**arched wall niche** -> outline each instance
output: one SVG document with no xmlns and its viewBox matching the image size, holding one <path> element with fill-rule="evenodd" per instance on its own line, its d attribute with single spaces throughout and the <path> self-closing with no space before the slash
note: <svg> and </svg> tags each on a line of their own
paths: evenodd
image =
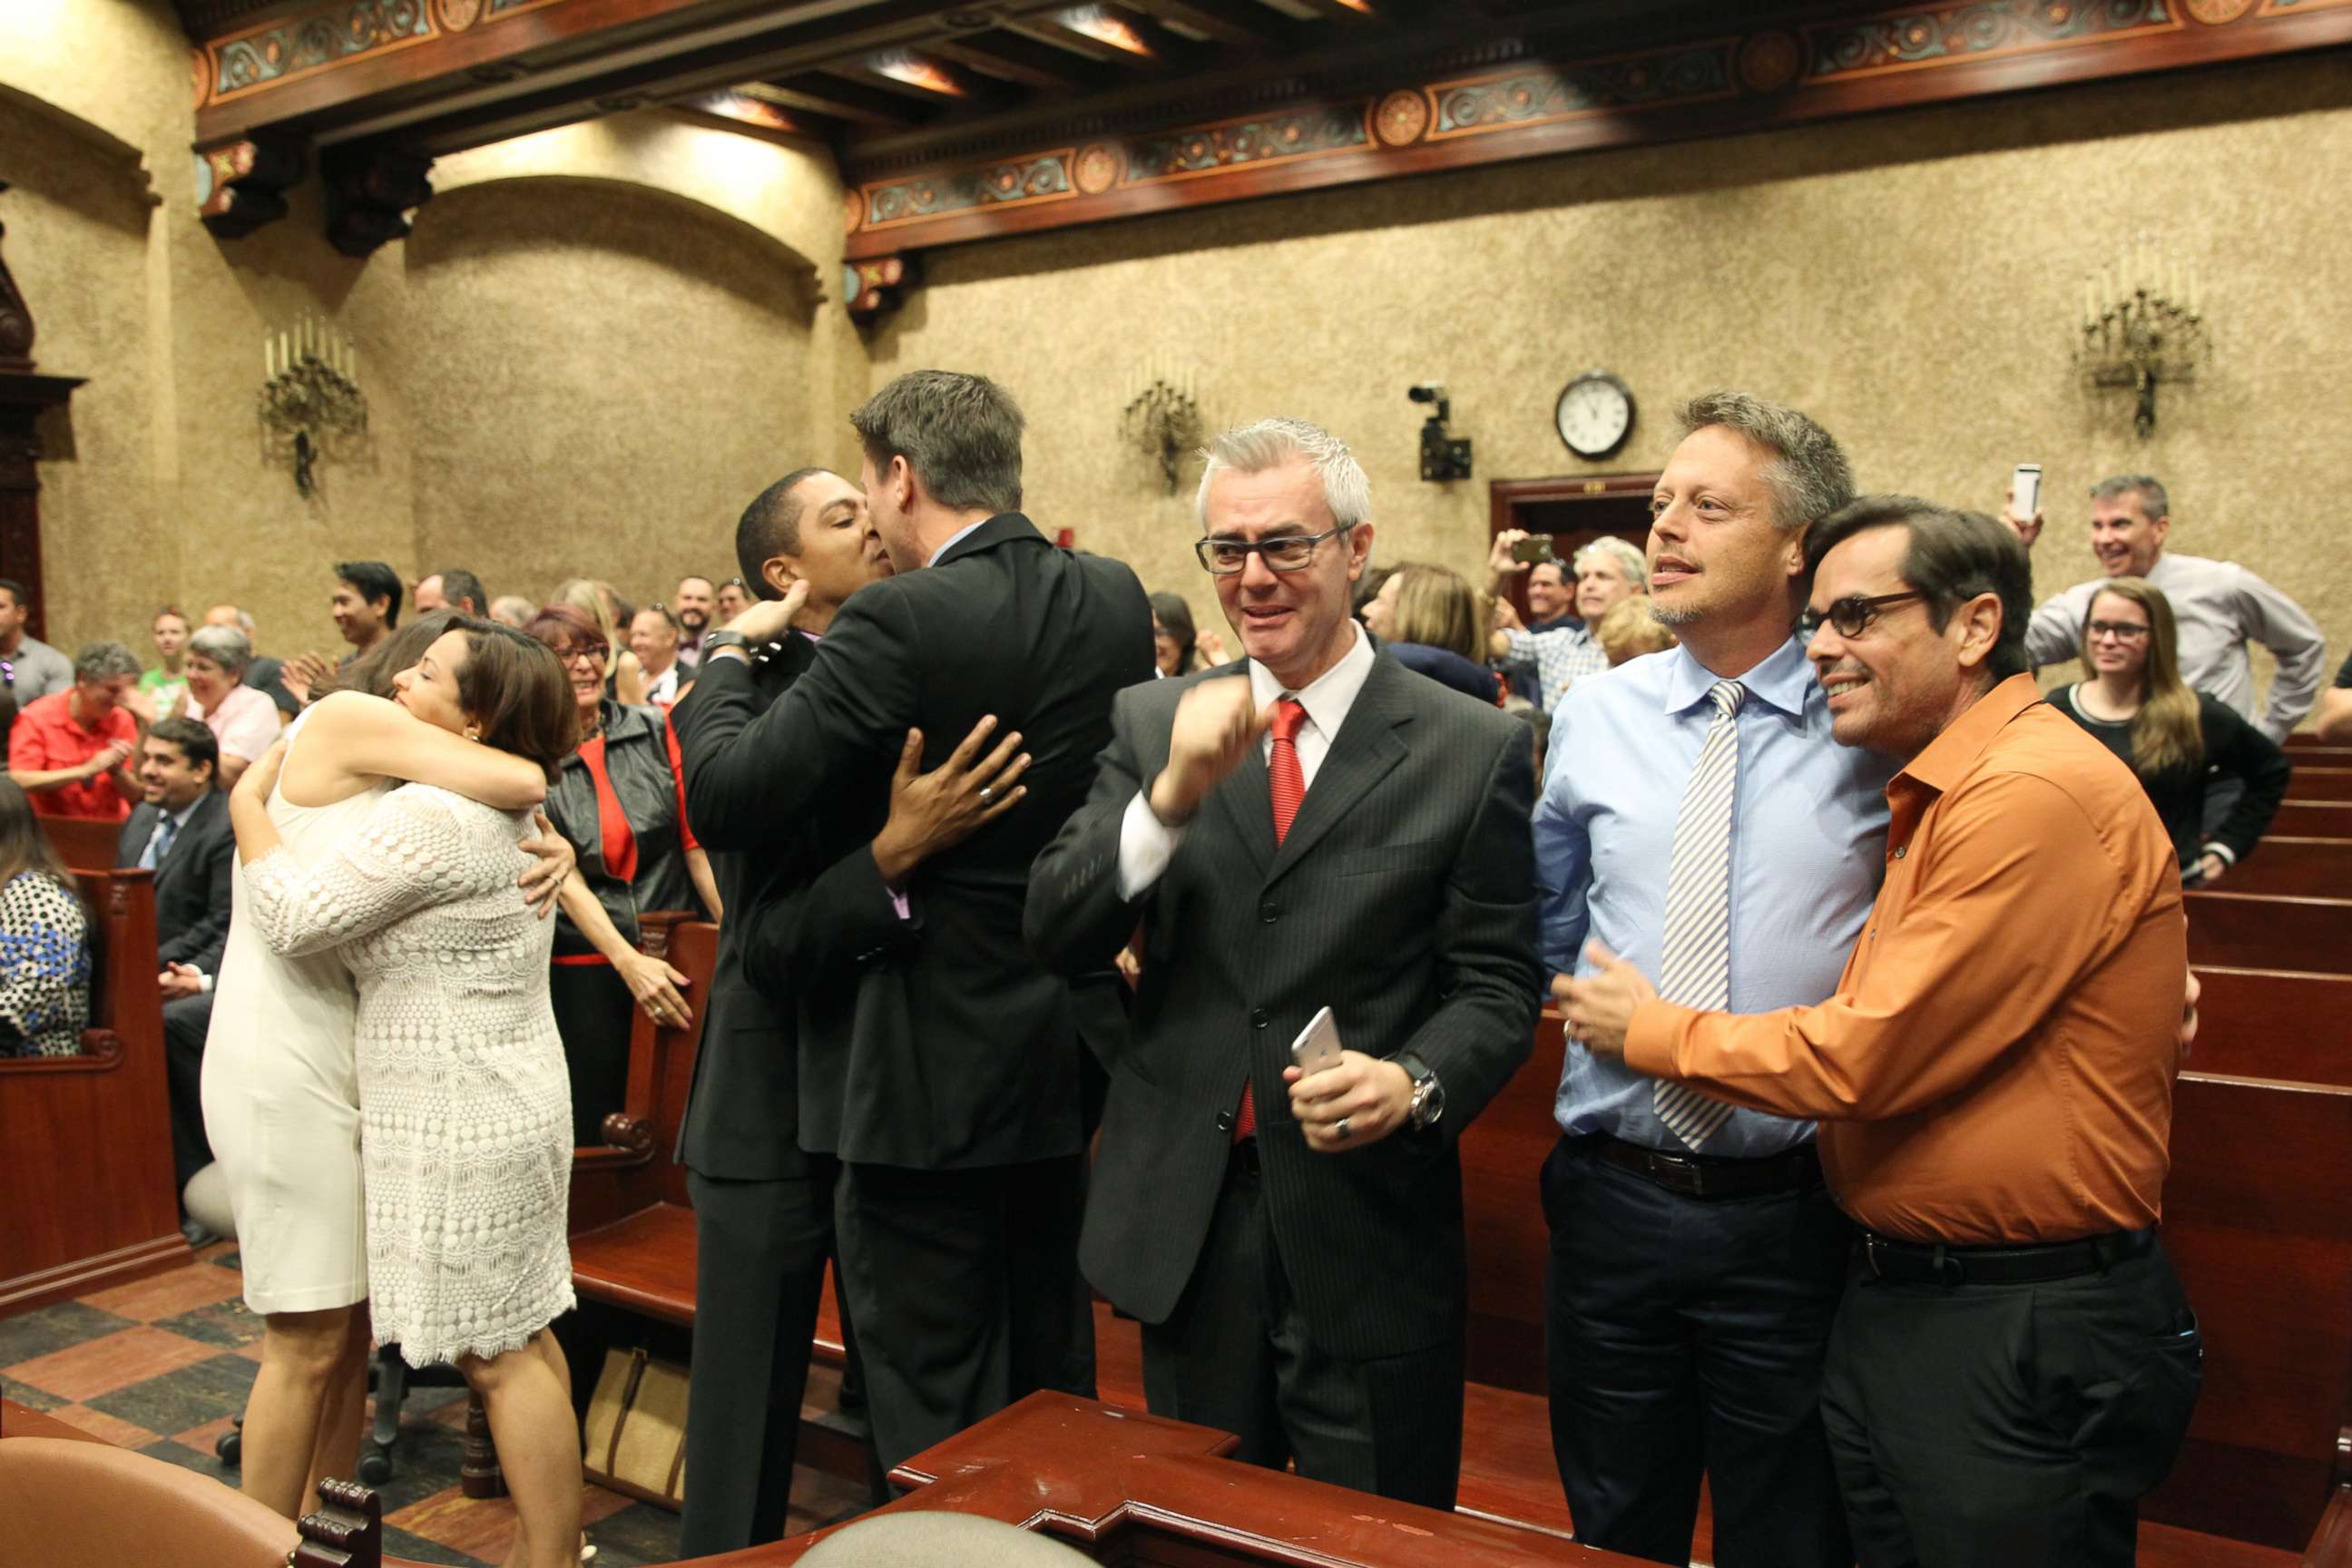
<svg viewBox="0 0 2352 1568">
<path fill-rule="evenodd" d="M 769 232 L 701 201 L 625 179 L 560 174 L 504 176 L 443 192 L 417 214 L 403 256 L 409 318 L 390 357 L 413 414 L 412 480 L 421 573 L 460 565 L 483 576 L 491 592 L 540 596 L 567 575 L 603 577 L 642 604 L 687 571 L 726 575 L 735 518 L 758 489 L 799 463 L 810 420 L 814 270 L 806 258 Z"/>
</svg>

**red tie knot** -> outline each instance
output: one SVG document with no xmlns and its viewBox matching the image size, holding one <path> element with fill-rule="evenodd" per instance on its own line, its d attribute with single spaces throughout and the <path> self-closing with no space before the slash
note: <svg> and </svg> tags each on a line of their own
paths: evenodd
<svg viewBox="0 0 2352 1568">
<path fill-rule="evenodd" d="M 1271 729 L 1273 739 L 1278 742 L 1293 742 L 1306 721 L 1307 711 L 1301 703 L 1291 698 L 1286 697 L 1278 700 L 1275 705 Z"/>
</svg>

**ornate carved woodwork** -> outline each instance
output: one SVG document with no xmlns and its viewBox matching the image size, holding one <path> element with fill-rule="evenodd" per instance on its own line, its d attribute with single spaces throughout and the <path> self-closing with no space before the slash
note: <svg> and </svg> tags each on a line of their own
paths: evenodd
<svg viewBox="0 0 2352 1568">
<path fill-rule="evenodd" d="M 392 239 L 405 238 L 411 228 L 406 214 L 429 200 L 433 193 L 429 179 L 431 159 L 394 152 L 334 148 L 321 156 L 321 174 L 325 187 L 327 235 L 331 245 L 343 255 L 362 258 Z"/>
<path fill-rule="evenodd" d="M 870 324 L 887 311 L 896 309 L 917 283 L 914 266 L 908 257 L 887 255 L 845 264 L 844 289 L 847 312 L 860 324 Z"/>
<path fill-rule="evenodd" d="M 304 178 L 308 162 L 305 142 L 298 136 L 281 132 L 268 132 L 199 150 L 195 155 L 199 220 L 218 238 L 237 239 L 285 216 L 288 207 L 282 193 Z"/>
<path fill-rule="evenodd" d="M 32 353 L 37 330 L 29 306 L 0 256 L 0 574 L 24 584 L 32 603 L 26 631 L 37 638 L 46 634 L 38 505 L 40 485 L 37 463 L 44 453 L 37 423 L 49 409 L 65 407 L 83 379 L 37 374 Z M 10 187 L 0 179 L 0 195 Z"/>
</svg>

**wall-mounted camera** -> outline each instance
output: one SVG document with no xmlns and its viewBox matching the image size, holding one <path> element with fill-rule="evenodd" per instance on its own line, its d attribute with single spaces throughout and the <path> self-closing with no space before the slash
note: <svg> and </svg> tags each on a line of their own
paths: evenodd
<svg viewBox="0 0 2352 1568">
<path fill-rule="evenodd" d="M 1420 439 L 1420 474 L 1424 481 L 1444 482 L 1472 477 L 1472 440 L 1451 437 L 1447 427 L 1451 405 L 1442 383 L 1422 383 L 1408 388 L 1408 397 L 1414 402 L 1433 405 L 1433 411 L 1422 426 Z"/>
</svg>

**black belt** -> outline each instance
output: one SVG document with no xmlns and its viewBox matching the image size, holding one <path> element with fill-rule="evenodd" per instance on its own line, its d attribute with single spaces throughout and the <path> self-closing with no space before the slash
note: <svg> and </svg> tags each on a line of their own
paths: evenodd
<svg viewBox="0 0 2352 1568">
<path fill-rule="evenodd" d="M 2037 1245 L 1958 1247 L 1899 1241 L 1865 1231 L 1860 1251 L 1864 1267 L 1876 1278 L 1900 1283 L 1974 1284 L 2017 1284 L 2046 1282 L 2103 1272 L 2116 1263 L 2143 1255 L 2155 1247 L 2157 1232 L 2153 1229 L 2109 1233 L 2066 1242 Z"/>
<path fill-rule="evenodd" d="M 1822 1180 L 1817 1152 L 1810 1142 L 1776 1155 L 1749 1159 L 1674 1153 L 1628 1142 L 1603 1133 L 1581 1140 L 1600 1160 L 1632 1170 L 1664 1189 L 1688 1197 L 1711 1200 L 1756 1196 L 1803 1190 L 1820 1185 Z"/>
</svg>

